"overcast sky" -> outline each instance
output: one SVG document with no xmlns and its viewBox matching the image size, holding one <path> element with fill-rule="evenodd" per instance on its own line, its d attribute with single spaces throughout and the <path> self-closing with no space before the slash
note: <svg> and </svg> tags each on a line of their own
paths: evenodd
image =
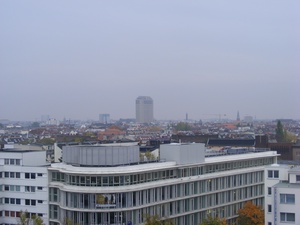
<svg viewBox="0 0 300 225">
<path fill-rule="evenodd" d="M 59 120 L 66 119 L 98 119 L 99 113 L 109 113 L 113 119 L 135 118 L 135 99 L 141 95 L 151 96 L 154 101 L 154 118 L 159 119 L 184 119 L 187 112 L 191 119 L 200 119 L 212 117 L 216 114 L 226 114 L 228 118 L 235 119 L 238 109 L 242 118 L 247 115 L 255 116 L 259 119 L 291 118 L 300 119 L 300 0 L 202 1 L 151 0 L 147 1 L 92 1 L 62 1 L 58 0 L 46 1 L 16 1 L 2 0 L 0 7 L 0 119 L 19 120 L 40 120 L 42 115 L 48 115 Z"/>
</svg>

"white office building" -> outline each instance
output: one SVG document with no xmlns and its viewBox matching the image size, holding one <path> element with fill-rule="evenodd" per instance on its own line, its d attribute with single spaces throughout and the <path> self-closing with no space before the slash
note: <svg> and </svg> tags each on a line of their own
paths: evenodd
<svg viewBox="0 0 300 225">
<path fill-rule="evenodd" d="M 296 167 L 289 165 L 281 165 L 276 164 L 266 167 L 265 172 L 265 225 L 279 225 L 296 224 L 300 224 L 300 216 L 299 212 L 300 200 L 300 167 Z"/>
<path fill-rule="evenodd" d="M 139 162 L 139 147 L 135 145 L 119 145 L 67 146 L 63 148 L 63 162 L 50 165 L 49 170 L 49 201 L 50 225 L 60 224 L 67 218 L 76 223 L 84 225 L 96 224 L 117 225 L 132 225 L 143 224 L 145 215 L 157 215 L 163 219 L 168 218 L 173 219 L 176 225 L 197 225 L 209 215 L 221 217 L 227 219 L 228 224 L 233 224 L 237 216 L 237 211 L 248 201 L 252 201 L 257 205 L 264 206 L 264 167 L 277 162 L 277 153 L 272 151 L 260 151 L 250 150 L 241 154 L 229 154 L 217 155 L 210 152 L 209 157 L 203 144 L 194 144 L 175 144 L 161 145 L 160 154 L 160 161 L 144 163 Z"/>
<path fill-rule="evenodd" d="M 46 164 L 46 151 L 29 150 L 15 149 L 11 146 L 6 146 L 9 148 L 1 149 L 0 152 L 0 224 L 19 224 L 19 219 L 20 211 L 27 211 L 30 216 L 37 215 L 41 217 L 46 225 L 48 224 L 48 181 L 47 170 L 48 164 Z"/>
</svg>

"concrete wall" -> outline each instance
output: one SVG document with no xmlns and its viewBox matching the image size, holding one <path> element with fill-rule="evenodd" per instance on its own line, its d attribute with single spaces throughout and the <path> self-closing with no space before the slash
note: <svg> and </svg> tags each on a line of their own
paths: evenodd
<svg viewBox="0 0 300 225">
<path fill-rule="evenodd" d="M 102 146 L 63 146 L 63 161 L 68 164 L 78 165 L 95 166 L 112 166 L 128 164 L 133 163 L 139 163 L 139 146 L 135 145 L 129 146 L 106 146 L 100 145 Z"/>
<path fill-rule="evenodd" d="M 188 164 L 199 163 L 204 162 L 205 158 L 205 145 L 201 143 L 182 144 L 178 143 L 174 143 L 170 144 L 162 145 L 160 147 L 160 158 L 161 160 L 172 161 L 176 161 L 177 164 Z"/>
</svg>

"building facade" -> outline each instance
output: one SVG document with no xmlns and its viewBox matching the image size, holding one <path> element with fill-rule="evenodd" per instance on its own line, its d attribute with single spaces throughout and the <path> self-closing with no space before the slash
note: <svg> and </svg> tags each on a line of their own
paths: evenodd
<svg viewBox="0 0 300 225">
<path fill-rule="evenodd" d="M 109 124 L 110 122 L 110 114 L 99 114 L 99 122 L 105 124 Z"/>
<path fill-rule="evenodd" d="M 153 114 L 153 101 L 151 97 L 147 96 L 139 96 L 136 100 L 136 122 L 139 123 L 149 123 L 153 122 L 154 119 Z"/>
<path fill-rule="evenodd" d="M 42 218 L 45 224 L 48 225 L 48 173 L 46 161 L 46 151 L 26 150 L 10 148 L 0 150 L 0 224 L 19 224 L 20 211 L 27 211 L 30 216 L 37 215 Z"/>
<path fill-rule="evenodd" d="M 222 217 L 227 219 L 228 224 L 233 224 L 237 216 L 237 210 L 243 207 L 244 203 L 250 200 L 259 205 L 264 205 L 264 166 L 276 163 L 278 153 L 270 151 L 251 152 L 243 154 L 229 155 L 211 155 L 207 157 L 204 144 L 170 144 L 162 145 L 160 151 L 160 161 L 152 163 L 139 163 L 139 149 L 137 145 L 117 145 L 75 146 L 63 147 L 63 163 L 52 164 L 49 168 L 49 201 L 50 225 L 60 224 L 67 218 L 76 223 L 84 225 L 92 224 L 127 225 L 143 224 L 146 215 L 157 215 L 162 218 L 170 218 L 178 225 L 197 225 L 209 215 Z"/>
<path fill-rule="evenodd" d="M 300 201 L 300 166 L 294 167 L 290 165 L 283 165 L 273 164 L 275 165 L 268 166 L 265 170 L 265 225 L 279 225 L 296 224 L 300 224 L 300 214 L 298 213 L 299 209 Z"/>
</svg>

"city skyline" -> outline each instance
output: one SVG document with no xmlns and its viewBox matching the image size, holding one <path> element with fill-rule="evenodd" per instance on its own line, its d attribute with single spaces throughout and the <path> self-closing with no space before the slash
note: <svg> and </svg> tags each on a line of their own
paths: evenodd
<svg viewBox="0 0 300 225">
<path fill-rule="evenodd" d="M 89 119 L 97 120 L 100 112 L 106 112 L 110 114 L 111 119 L 128 118 L 135 118 L 135 99 L 139 96 L 151 96 L 155 102 L 155 120 L 184 119 L 186 115 L 195 120 L 217 118 L 220 114 L 234 120 L 238 110 L 242 119 L 247 115 L 262 119 L 300 119 L 298 99 L 300 95 L 299 83 L 300 37 L 299 15 L 300 2 L 264 1 L 241 2 L 237 1 L 200 2 L 192 1 L 185 3 L 179 1 L 121 2 L 90 1 L 89 3 L 77 1 L 64 1 L 40 2 L 31 0 L 24 2 L 0 1 L 0 78 L 1 82 L 0 95 L 0 119 L 38 121 L 42 115 L 48 115 L 59 120 L 66 118 L 85 120 Z"/>
</svg>

